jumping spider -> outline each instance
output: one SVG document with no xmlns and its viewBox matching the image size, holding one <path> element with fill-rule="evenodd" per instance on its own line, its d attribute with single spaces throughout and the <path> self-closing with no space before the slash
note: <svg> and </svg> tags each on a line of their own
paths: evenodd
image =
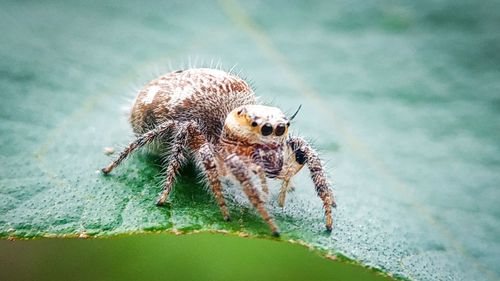
<svg viewBox="0 0 500 281">
<path fill-rule="evenodd" d="M 316 152 L 304 139 L 287 135 L 290 123 L 294 116 L 287 118 L 279 108 L 260 105 L 253 91 L 245 81 L 235 75 L 218 70 L 202 68 L 196 69 L 181 70 L 164 75 L 150 82 L 139 93 L 131 110 L 130 122 L 137 137 L 114 161 L 101 171 L 107 175 L 131 153 L 137 149 L 155 141 L 163 142 L 169 145 L 164 186 L 156 205 L 164 205 L 172 188 L 176 174 L 188 155 L 194 156 L 198 167 L 204 172 L 225 220 L 231 220 L 222 192 L 221 178 L 225 176 L 231 177 L 241 184 L 244 192 L 266 222 L 275 236 L 279 236 L 279 231 L 273 220 L 264 206 L 262 192 L 269 193 L 265 177 L 283 180 L 278 200 L 280 207 L 284 205 L 286 193 L 291 189 L 291 179 L 303 166 L 307 165 L 318 196 L 322 199 L 326 218 L 326 228 L 329 233 L 332 229 L 331 207 L 336 207 L 333 195 L 320 160 Z M 256 175 L 261 185 L 261 190 L 257 189 L 252 179 Z"/>
</svg>

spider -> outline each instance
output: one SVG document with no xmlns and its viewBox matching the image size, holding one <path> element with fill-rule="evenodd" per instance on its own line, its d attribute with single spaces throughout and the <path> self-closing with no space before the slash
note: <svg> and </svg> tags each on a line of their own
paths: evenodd
<svg viewBox="0 0 500 281">
<path fill-rule="evenodd" d="M 239 183 L 251 203 L 267 223 L 274 236 L 279 236 L 279 230 L 264 205 L 264 199 L 269 192 L 266 177 L 283 180 L 278 197 L 278 204 L 283 208 L 285 201 L 286 193 L 292 189 L 291 179 L 304 165 L 308 167 L 317 195 L 321 198 L 326 218 L 326 230 L 331 233 L 332 227 L 331 208 L 336 205 L 325 171 L 316 151 L 302 138 L 288 135 L 290 123 L 298 111 L 289 118 L 278 108 L 259 104 L 253 90 L 244 80 L 233 74 L 219 70 L 206 68 L 197 68 L 171 72 L 151 81 L 139 93 L 131 110 L 130 123 L 137 138 L 126 147 L 113 162 L 101 170 L 104 175 L 109 173 L 134 151 L 153 142 L 167 143 L 168 147 L 164 186 L 156 205 L 160 206 L 165 204 L 171 191 L 177 172 L 189 156 L 193 157 L 198 167 L 205 176 L 220 208 L 224 220 L 229 221 L 230 215 L 223 194 L 222 177 L 229 177 Z M 255 186 L 260 184 L 260 189 Z"/>
</svg>

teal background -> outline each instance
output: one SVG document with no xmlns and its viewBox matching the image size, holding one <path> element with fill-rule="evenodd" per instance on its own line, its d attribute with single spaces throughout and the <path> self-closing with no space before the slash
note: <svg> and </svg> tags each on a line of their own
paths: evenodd
<svg viewBox="0 0 500 281">
<path fill-rule="evenodd" d="M 283 232 L 283 240 L 299 240 L 325 252 L 342 255 L 397 276 L 417 280 L 498 280 L 500 273 L 500 209 L 499 205 L 500 159 L 500 5 L 498 1 L 273 1 L 227 1 L 212 2 L 54 1 L 2 1 L 0 9 L 0 237 L 16 237 L 104 235 L 157 230 L 188 232 L 194 230 L 220 230 L 259 236 L 268 236 L 267 227 L 240 195 L 237 187 L 228 190 L 234 222 L 224 223 L 210 193 L 198 184 L 192 171 L 186 171 L 172 194 L 172 208 L 158 209 L 153 203 L 161 187 L 161 163 L 152 156 L 136 155 L 106 179 L 94 172 L 111 160 L 102 151 L 107 145 L 119 149 L 133 138 L 123 108 L 129 105 L 137 90 L 149 80 L 164 72 L 192 66 L 212 66 L 234 71 L 251 80 L 262 101 L 290 111 L 303 104 L 293 131 L 312 140 L 326 161 L 339 206 L 334 213 L 334 232 L 330 235 L 325 234 L 321 205 L 305 172 L 298 177 L 296 191 L 288 196 L 285 210 L 277 206 L 277 182 L 273 186 L 269 206 Z"/>
</svg>

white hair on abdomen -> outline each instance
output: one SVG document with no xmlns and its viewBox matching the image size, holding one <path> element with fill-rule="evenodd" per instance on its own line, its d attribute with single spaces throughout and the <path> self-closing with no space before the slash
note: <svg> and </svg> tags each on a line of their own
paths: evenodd
<svg viewBox="0 0 500 281">
<path fill-rule="evenodd" d="M 190 85 L 188 85 L 184 87 L 178 87 L 174 90 L 170 100 L 168 102 L 171 106 L 175 106 L 175 105 L 179 104 L 194 93 L 196 89 Z"/>
<path fill-rule="evenodd" d="M 144 104 L 148 104 L 152 103 L 154 98 L 156 95 L 161 89 L 159 86 L 155 85 L 154 85 L 150 87 L 149 88 L 146 95 L 142 100 L 142 101 Z"/>
</svg>

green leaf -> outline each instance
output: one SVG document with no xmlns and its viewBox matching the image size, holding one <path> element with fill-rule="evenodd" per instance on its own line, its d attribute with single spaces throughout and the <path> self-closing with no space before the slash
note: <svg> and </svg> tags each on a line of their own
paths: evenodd
<svg viewBox="0 0 500 281">
<path fill-rule="evenodd" d="M 237 63 L 236 69 L 252 81 L 263 102 L 291 111 L 303 105 L 294 127 L 295 133 L 313 140 L 327 163 L 339 206 L 334 212 L 334 232 L 325 234 L 322 206 L 305 171 L 298 176 L 295 193 L 289 194 L 284 210 L 277 206 L 277 182 L 272 188 L 268 207 L 282 230 L 282 240 L 296 240 L 328 253 L 341 255 L 400 277 L 423 280 L 496 280 L 500 274 L 500 210 L 499 206 L 500 158 L 500 71 L 498 2 L 486 1 L 480 5 L 472 1 L 404 1 L 400 3 L 353 1 L 328 1 L 304 4 L 275 1 L 271 4 L 228 2 L 141 4 L 121 0 L 121 6 L 96 2 L 75 3 L 1 2 L 0 86 L 0 237 L 97 236 L 148 231 L 222 231 L 267 237 L 269 232 L 265 223 L 243 199 L 237 185 L 227 189 L 233 222 L 224 222 L 210 192 L 197 183 L 196 172 L 187 166 L 174 189 L 170 208 L 157 208 L 154 203 L 161 188 L 161 161 L 153 155 L 140 153 L 129 159 L 107 178 L 94 172 L 111 160 L 103 151 L 107 146 L 118 150 L 133 139 L 123 108 L 130 104 L 138 88 L 161 73 L 193 65 L 209 65 L 220 60 L 227 70 Z"/>
</svg>

